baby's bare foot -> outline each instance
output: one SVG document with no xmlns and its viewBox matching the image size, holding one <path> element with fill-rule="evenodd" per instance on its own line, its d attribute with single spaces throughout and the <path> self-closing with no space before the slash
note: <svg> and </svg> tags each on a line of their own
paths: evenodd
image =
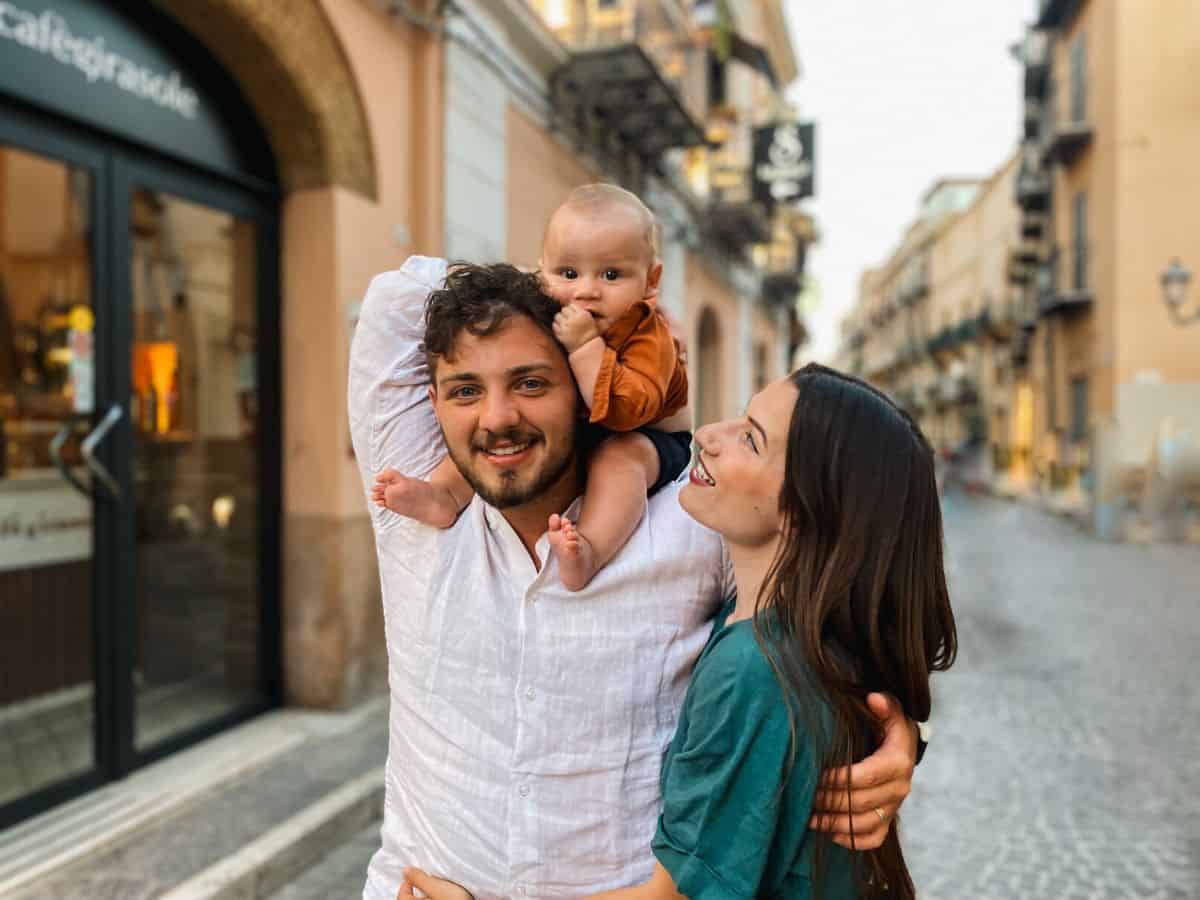
<svg viewBox="0 0 1200 900">
<path fill-rule="evenodd" d="M 570 520 L 557 514 L 552 514 L 549 520 L 548 539 L 558 558 L 560 577 L 564 586 L 571 591 L 581 590 L 594 576 L 597 570 L 594 551 L 590 542 L 576 527 Z"/>
<path fill-rule="evenodd" d="M 388 471 L 386 482 L 382 474 L 376 484 L 376 491 L 382 484 L 384 504 L 389 510 L 437 528 L 450 528 L 456 520 L 460 509 L 449 491 L 425 481 Z"/>
</svg>

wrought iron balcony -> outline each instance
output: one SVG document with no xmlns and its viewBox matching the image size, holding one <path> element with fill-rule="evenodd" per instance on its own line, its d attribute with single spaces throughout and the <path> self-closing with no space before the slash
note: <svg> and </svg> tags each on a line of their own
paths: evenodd
<svg viewBox="0 0 1200 900">
<path fill-rule="evenodd" d="M 1039 135 L 1044 115 L 1044 108 L 1043 101 L 1036 97 L 1026 97 L 1024 104 L 1024 140 L 1036 140 Z"/>
<path fill-rule="evenodd" d="M 1050 173 L 1042 164 L 1040 152 L 1033 145 L 1027 144 L 1015 181 L 1015 196 L 1017 204 L 1026 211 L 1044 211 L 1049 208 L 1052 190 L 1052 181 Z"/>
<path fill-rule="evenodd" d="M 1037 291 L 1039 314 L 1043 316 L 1074 313 L 1089 308 L 1093 300 L 1093 290 L 1091 274 L 1091 257 L 1087 244 L 1075 244 L 1062 249 L 1056 245 L 1049 259 L 1042 263 L 1038 270 Z"/>
<path fill-rule="evenodd" d="M 1024 211 L 1020 220 L 1020 237 L 1026 240 L 1040 241 L 1045 234 L 1049 223 L 1049 218 L 1046 213 L 1031 211 Z"/>
<path fill-rule="evenodd" d="M 678 0 L 628 0 L 607 6 L 576 2 L 552 8 L 547 2 L 530 1 L 570 52 L 570 58 L 551 78 L 551 99 L 555 112 L 593 145 L 611 155 L 631 152 L 650 168 L 657 168 L 660 156 L 668 149 L 703 145 L 705 138 L 702 124 L 706 114 L 705 54 L 690 41 L 688 15 Z"/>
<path fill-rule="evenodd" d="M 1031 28 L 1027 32 L 1021 47 L 1020 54 L 1024 67 L 1024 93 L 1026 98 L 1036 98 L 1042 95 L 1046 87 L 1051 66 L 1051 34 L 1046 30 Z"/>
<path fill-rule="evenodd" d="M 1075 96 L 1059 92 L 1052 86 L 1049 90 L 1045 104 L 1043 121 L 1040 127 L 1043 146 L 1043 165 L 1057 164 L 1071 165 L 1090 144 L 1093 137 L 1093 130 L 1087 111 L 1086 88 L 1080 88 Z"/>
<path fill-rule="evenodd" d="M 1061 29 L 1071 21 L 1080 8 L 1080 0 L 1039 0 L 1038 13 L 1036 27 L 1043 29 Z"/>
<path fill-rule="evenodd" d="M 746 256 L 751 245 L 767 243 L 772 236 L 770 218 L 763 205 L 753 200 L 748 170 L 730 184 L 712 191 L 708 208 L 705 217 L 705 233 L 721 251 L 737 257 Z"/>
</svg>

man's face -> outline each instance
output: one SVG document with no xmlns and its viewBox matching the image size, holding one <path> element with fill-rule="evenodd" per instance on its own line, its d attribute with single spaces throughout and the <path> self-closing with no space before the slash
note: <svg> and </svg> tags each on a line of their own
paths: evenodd
<svg viewBox="0 0 1200 900">
<path fill-rule="evenodd" d="M 438 358 L 430 395 L 451 457 L 477 495 L 500 510 L 528 502 L 573 473 L 576 430 L 579 424 L 579 401 L 576 386 L 559 345 L 524 315 L 515 315 L 493 334 L 481 338 L 464 331 L 456 338 L 453 358 Z"/>
</svg>

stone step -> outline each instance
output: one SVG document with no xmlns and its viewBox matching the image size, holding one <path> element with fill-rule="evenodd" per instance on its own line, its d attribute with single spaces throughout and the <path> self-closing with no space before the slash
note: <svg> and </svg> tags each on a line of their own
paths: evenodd
<svg viewBox="0 0 1200 900">
<path fill-rule="evenodd" d="M 276 712 L 219 736 L 0 835 L 0 896 L 17 900 L 142 900 L 188 889 L 181 897 L 264 897 L 377 817 L 382 795 L 382 768 L 387 746 L 387 701 L 380 697 L 346 713 Z"/>
<path fill-rule="evenodd" d="M 358 831 L 345 842 L 311 865 L 305 872 L 269 896 L 268 900 L 350 900 L 361 896 L 368 863 L 380 844 L 380 821 L 376 820 L 371 825 Z"/>
</svg>

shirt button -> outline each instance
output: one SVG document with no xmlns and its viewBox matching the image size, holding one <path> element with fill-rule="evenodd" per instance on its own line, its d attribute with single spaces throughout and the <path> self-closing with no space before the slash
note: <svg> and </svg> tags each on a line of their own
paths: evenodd
<svg viewBox="0 0 1200 900">
<path fill-rule="evenodd" d="M 531 701 L 536 698 L 536 691 L 534 687 L 529 687 L 525 694 L 526 698 Z"/>
<path fill-rule="evenodd" d="M 530 792 L 530 788 L 527 784 L 523 784 L 518 788 L 518 792 L 520 796 L 524 798 L 529 796 Z"/>
</svg>

